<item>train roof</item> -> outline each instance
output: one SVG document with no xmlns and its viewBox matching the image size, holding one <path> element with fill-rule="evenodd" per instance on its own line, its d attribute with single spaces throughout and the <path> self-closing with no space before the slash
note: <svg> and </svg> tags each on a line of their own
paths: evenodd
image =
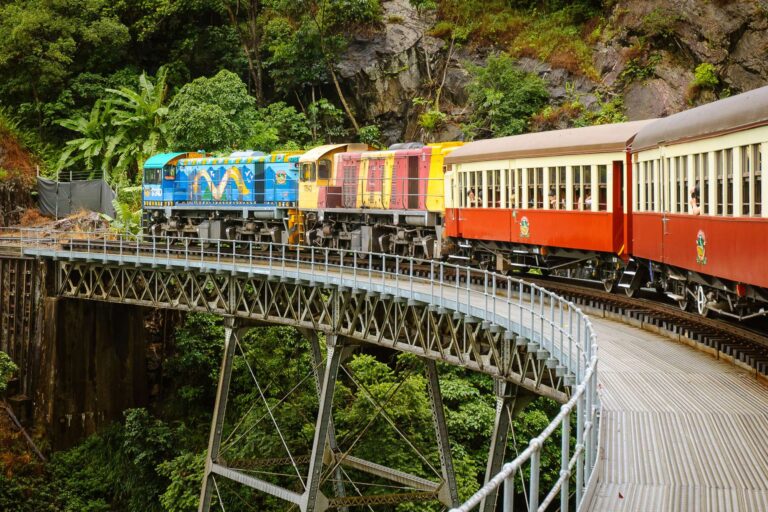
<svg viewBox="0 0 768 512">
<path fill-rule="evenodd" d="M 682 143 L 721 135 L 745 129 L 768 124 L 768 86 L 681 112 L 659 120 L 655 123 L 639 131 L 633 144 L 633 152 L 654 148 L 663 145 Z"/>
<path fill-rule="evenodd" d="M 631 122 L 540 132 L 471 142 L 456 149 L 446 156 L 446 164 L 552 156 L 603 153 L 624 151 L 638 131 L 657 120 L 653 119 Z"/>
<path fill-rule="evenodd" d="M 369 148 L 366 144 L 356 143 L 344 143 L 342 144 L 336 144 L 322 145 L 309 150 L 302 155 L 301 154 L 300 162 L 313 162 L 318 160 L 327 154 L 340 149 L 345 148 L 346 151 L 365 151 Z"/>
<path fill-rule="evenodd" d="M 301 155 L 301 151 L 288 151 L 286 152 L 279 152 L 268 154 L 261 154 L 254 156 L 239 156 L 213 157 L 191 158 L 183 159 L 178 162 L 182 165 L 205 165 L 228 164 L 259 163 L 298 163 Z"/>
<path fill-rule="evenodd" d="M 155 169 L 159 168 L 162 169 L 166 164 L 179 157 L 188 154 L 183 152 L 174 152 L 168 153 L 157 154 L 150 157 L 144 162 L 144 169 Z"/>
</svg>

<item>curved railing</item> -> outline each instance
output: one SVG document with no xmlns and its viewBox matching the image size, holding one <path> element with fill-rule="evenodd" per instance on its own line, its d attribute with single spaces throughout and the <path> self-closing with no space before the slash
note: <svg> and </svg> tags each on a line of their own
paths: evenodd
<svg viewBox="0 0 768 512">
<path fill-rule="evenodd" d="M 528 488 L 526 498 L 529 510 L 544 511 L 559 495 L 561 512 L 568 510 L 571 503 L 570 483 L 575 473 L 575 505 L 579 510 L 594 487 L 598 460 L 599 398 L 597 391 L 597 347 L 596 336 L 588 317 L 575 305 L 537 285 L 492 272 L 438 261 L 336 249 L 243 241 L 212 240 L 205 244 L 173 245 L 172 239 L 152 237 L 149 241 L 110 232 L 90 233 L 59 232 L 36 229 L 0 229 L 0 250 L 30 256 L 102 261 L 106 263 L 180 267 L 202 271 L 226 271 L 280 276 L 310 283 L 319 282 L 378 292 L 419 301 L 478 319 L 536 342 L 564 367 L 570 377 L 570 396 L 557 415 L 539 436 L 531 440 L 527 448 L 509 463 L 470 499 L 452 512 L 468 512 L 502 488 L 504 511 L 512 510 L 516 477 L 526 465 L 530 466 Z M 561 450 L 560 477 L 540 501 L 541 452 L 546 443 L 556 442 L 558 427 Z M 572 417 L 575 409 L 575 449 L 571 452 Z"/>
</svg>

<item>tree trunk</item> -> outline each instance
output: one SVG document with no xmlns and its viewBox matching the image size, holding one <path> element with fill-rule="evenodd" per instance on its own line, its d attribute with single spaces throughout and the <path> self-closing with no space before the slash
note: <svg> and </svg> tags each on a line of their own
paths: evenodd
<svg viewBox="0 0 768 512">
<path fill-rule="evenodd" d="M 237 3 L 237 10 L 233 10 L 231 5 L 226 6 L 227 11 L 231 26 L 234 28 L 238 35 L 242 49 L 246 57 L 250 76 L 254 87 L 253 93 L 259 106 L 263 104 L 263 72 L 260 57 L 259 59 L 260 31 L 258 23 L 258 15 L 261 8 L 259 0 L 252 0 L 246 7 L 246 14 L 247 18 L 246 22 L 247 28 L 245 34 L 238 22 L 239 0 Z"/>
</svg>

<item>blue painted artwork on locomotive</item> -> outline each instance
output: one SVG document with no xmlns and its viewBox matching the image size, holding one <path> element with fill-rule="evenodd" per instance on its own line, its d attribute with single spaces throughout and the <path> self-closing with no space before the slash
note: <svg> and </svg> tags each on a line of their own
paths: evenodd
<svg viewBox="0 0 768 512">
<path fill-rule="evenodd" d="M 291 208 L 296 206 L 298 198 L 298 164 L 299 154 L 283 153 L 266 154 L 254 152 L 243 152 L 224 157 L 205 157 L 192 153 L 169 153 L 156 155 L 147 160 L 144 167 L 143 199 L 145 208 L 201 209 L 235 207 L 240 209 L 244 206 L 255 208 Z"/>
</svg>

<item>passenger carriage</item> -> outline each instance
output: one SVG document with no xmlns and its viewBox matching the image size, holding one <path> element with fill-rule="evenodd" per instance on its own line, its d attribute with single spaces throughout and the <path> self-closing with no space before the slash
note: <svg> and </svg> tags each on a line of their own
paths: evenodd
<svg viewBox="0 0 768 512">
<path fill-rule="evenodd" d="M 473 142 L 457 149 L 445 158 L 449 167 L 445 181 L 445 233 L 448 238 L 444 252 L 454 259 L 474 262 L 503 271 L 538 269 L 544 273 L 569 269 L 575 275 L 601 280 L 609 291 L 614 287 L 631 249 L 630 227 L 625 220 L 630 200 L 623 191 L 623 185 L 631 175 L 626 172 L 629 165 L 628 147 L 637 131 L 653 122 L 650 120 L 528 134 Z"/>
<path fill-rule="evenodd" d="M 768 152 L 768 86 L 673 115 L 640 129 L 633 144 L 634 178 L 633 205 L 634 266 L 638 277 L 633 286 L 651 282 L 684 307 L 694 303 L 699 313 L 705 314 L 710 310 L 742 318 L 765 313 L 765 304 L 768 300 L 768 266 L 764 262 L 768 249 L 768 181 L 763 178 Z"/>
</svg>

